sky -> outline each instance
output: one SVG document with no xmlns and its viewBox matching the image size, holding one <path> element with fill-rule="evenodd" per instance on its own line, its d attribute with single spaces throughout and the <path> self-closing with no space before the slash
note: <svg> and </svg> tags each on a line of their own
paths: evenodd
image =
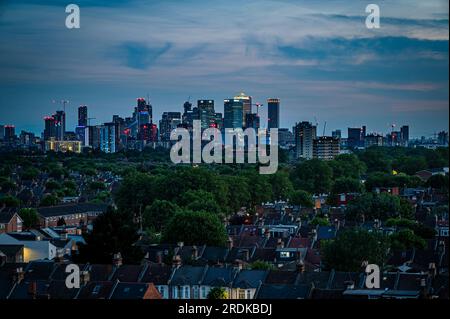
<svg viewBox="0 0 450 319">
<path fill-rule="evenodd" d="M 67 130 L 74 130 L 78 105 L 87 104 L 93 125 L 111 121 L 113 115 L 130 116 L 138 98 L 149 95 L 156 122 L 164 111 L 182 111 L 182 104 L 189 98 L 195 104 L 197 99 L 214 99 L 217 112 L 223 112 L 223 100 L 234 96 L 242 91 L 253 97 L 253 101 L 265 104 L 267 98 L 281 98 L 281 127 L 291 128 L 298 121 L 318 122 L 318 132 L 328 134 L 335 129 L 342 129 L 345 137 L 347 127 L 366 125 L 368 132 L 388 133 L 392 124 L 409 125 L 411 137 L 429 136 L 449 127 L 449 6 L 447 0 L 347 0 L 320 1 L 302 0 L 169 0 L 160 1 L 73 0 L 81 9 L 81 29 L 69 29 L 65 27 L 67 1 L 53 0 L 0 0 L 0 124 L 15 124 L 17 131 L 26 130 L 41 134 L 44 125 L 43 117 L 62 107 L 53 101 L 67 100 Z M 370 2 L 380 6 L 380 29 L 366 29 L 366 7 Z M 262 123 L 266 123 L 266 109 L 264 105 L 261 110 Z"/>
</svg>

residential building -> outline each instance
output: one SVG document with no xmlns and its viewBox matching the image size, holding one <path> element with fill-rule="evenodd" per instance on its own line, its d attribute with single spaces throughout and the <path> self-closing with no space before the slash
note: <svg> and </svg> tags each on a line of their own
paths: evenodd
<svg viewBox="0 0 450 319">
<path fill-rule="evenodd" d="M 316 132 L 316 126 L 312 125 L 312 123 L 304 121 L 296 124 L 293 129 L 294 133 L 295 142 L 296 148 L 296 158 L 312 159 L 314 156 L 314 141 L 317 137 Z"/>
<path fill-rule="evenodd" d="M 331 160 L 338 156 L 340 152 L 340 140 L 329 136 L 322 136 L 317 138 L 313 142 L 313 157 L 318 159 L 325 160 Z"/>
</svg>

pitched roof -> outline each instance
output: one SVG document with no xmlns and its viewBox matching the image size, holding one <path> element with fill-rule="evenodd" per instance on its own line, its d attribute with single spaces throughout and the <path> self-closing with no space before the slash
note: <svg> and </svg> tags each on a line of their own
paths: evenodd
<svg viewBox="0 0 450 319">
<path fill-rule="evenodd" d="M 78 296 L 77 294 L 77 299 L 107 299 L 110 295 L 114 286 L 115 283 L 114 283 L 110 281 L 92 281 L 87 284 L 87 285 L 82 287 L 80 290 Z"/>
<path fill-rule="evenodd" d="M 162 298 L 155 286 L 151 283 L 130 283 L 120 282 L 115 286 L 110 298 L 111 299 L 117 299 L 121 300 L 132 299 L 160 299 Z"/>
<path fill-rule="evenodd" d="M 257 294 L 256 299 L 306 299 L 309 295 L 312 288 L 307 285 L 296 285 L 288 284 L 290 285 L 282 284 L 262 284 Z"/>
<path fill-rule="evenodd" d="M 73 203 L 71 204 L 38 208 L 38 212 L 41 216 L 46 217 L 62 216 L 67 215 L 84 213 L 91 212 L 105 212 L 108 206 L 104 204 L 82 203 Z"/>
<path fill-rule="evenodd" d="M 0 252 L 1 252 L 7 256 L 15 256 L 20 250 L 24 248 L 24 245 L 5 245 L 1 244 L 0 247 Z"/>
<path fill-rule="evenodd" d="M 121 282 L 127 282 L 129 283 L 138 281 L 141 274 L 144 268 L 140 265 L 122 265 L 116 269 L 111 280 L 115 281 L 118 280 Z"/>
<path fill-rule="evenodd" d="M 286 285 L 291 284 L 295 284 L 298 273 L 294 271 L 293 271 L 292 271 L 270 270 L 267 275 L 264 282 L 265 284 L 274 285 L 281 284 Z"/>
<path fill-rule="evenodd" d="M 206 269 L 205 267 L 201 267 L 184 265 L 176 269 L 171 280 L 170 285 L 199 285 L 203 278 L 204 273 Z"/>
<path fill-rule="evenodd" d="M 267 274 L 267 271 L 263 270 L 241 270 L 235 279 L 233 283 L 233 287 L 238 288 L 258 288 L 258 287 L 264 280 Z"/>
<path fill-rule="evenodd" d="M 167 285 L 173 270 L 172 266 L 161 264 L 150 264 L 145 271 L 140 281 L 141 282 L 148 283 L 152 283 L 156 285 Z"/>
<path fill-rule="evenodd" d="M 16 210 L 13 210 L 12 209 L 8 210 L 0 211 L 0 224 L 8 224 L 17 213 Z"/>
<path fill-rule="evenodd" d="M 231 267 L 210 267 L 207 271 L 201 284 L 204 285 L 218 287 L 224 287 L 229 286 L 232 282 L 237 272 Z"/>
</svg>

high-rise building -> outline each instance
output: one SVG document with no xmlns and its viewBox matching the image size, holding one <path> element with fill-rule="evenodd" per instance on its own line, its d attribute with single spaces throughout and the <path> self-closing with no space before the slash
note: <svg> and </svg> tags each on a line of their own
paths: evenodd
<svg viewBox="0 0 450 319">
<path fill-rule="evenodd" d="M 223 118 L 222 113 L 215 113 L 214 118 L 214 122 L 215 126 L 214 127 L 220 130 L 222 130 L 223 126 Z"/>
<path fill-rule="evenodd" d="M 383 141 L 384 139 L 382 135 L 377 134 L 373 133 L 374 134 L 370 134 L 366 135 L 365 140 L 365 147 L 367 148 L 373 146 L 383 146 Z"/>
<path fill-rule="evenodd" d="M 237 100 L 242 101 L 243 109 L 243 113 L 242 126 L 245 127 L 246 127 L 246 116 L 252 113 L 252 98 L 251 96 L 247 96 L 244 92 L 241 92 L 240 94 L 234 97 L 234 100 Z"/>
<path fill-rule="evenodd" d="M 448 146 L 449 142 L 449 133 L 445 131 L 442 131 L 438 133 L 438 144 L 444 146 Z"/>
<path fill-rule="evenodd" d="M 334 138 L 341 139 L 342 137 L 342 133 L 340 129 L 339 129 L 332 131 L 332 137 Z"/>
<path fill-rule="evenodd" d="M 100 131 L 102 126 L 97 126 L 99 125 L 95 126 L 88 126 L 88 136 L 89 144 L 88 144 L 92 149 L 96 150 L 100 150 Z"/>
<path fill-rule="evenodd" d="M 13 125 L 5 125 L 4 128 L 4 141 L 8 143 L 13 143 L 16 139 L 15 126 Z"/>
<path fill-rule="evenodd" d="M 248 113 L 246 116 L 245 121 L 246 119 L 245 128 L 252 128 L 256 130 L 260 128 L 260 118 L 258 114 L 254 113 Z"/>
<path fill-rule="evenodd" d="M 170 140 L 170 135 L 173 129 L 175 129 L 182 123 L 181 114 L 180 112 L 164 112 L 161 119 L 159 123 L 159 126 L 160 140 L 165 142 L 169 142 Z"/>
<path fill-rule="evenodd" d="M 312 123 L 304 121 L 296 124 L 293 129 L 294 133 L 295 142 L 296 148 L 296 158 L 312 159 L 313 157 L 314 141 L 317 136 L 317 128 Z"/>
<path fill-rule="evenodd" d="M 0 140 L 1 142 L 4 138 L 4 133 L 5 133 L 4 129 L 4 125 L 0 125 Z"/>
<path fill-rule="evenodd" d="M 243 116 L 243 104 L 242 100 L 232 99 L 225 99 L 224 102 L 224 129 L 227 129 L 242 128 L 243 126 L 242 120 Z"/>
<path fill-rule="evenodd" d="M 339 139 L 328 136 L 322 136 L 315 139 L 313 143 L 313 158 L 324 160 L 331 160 L 338 156 L 340 152 L 340 143 Z"/>
<path fill-rule="evenodd" d="M 66 115 L 64 111 L 57 111 L 55 115 L 53 115 L 53 117 L 55 121 L 55 130 L 56 134 L 55 137 L 57 141 L 61 141 L 64 140 L 65 133 L 66 129 Z"/>
<path fill-rule="evenodd" d="M 109 153 L 115 153 L 120 150 L 119 149 L 119 135 L 118 126 L 116 123 L 110 122 L 112 123 L 104 123 L 100 128 L 100 149 L 102 152 Z"/>
<path fill-rule="evenodd" d="M 268 129 L 275 128 L 279 128 L 280 124 L 280 99 L 274 98 L 270 98 L 267 100 L 268 114 Z"/>
<path fill-rule="evenodd" d="M 279 128 L 278 131 L 278 142 L 280 146 L 284 148 L 288 148 L 293 145 L 295 145 L 295 139 L 293 133 L 287 128 Z"/>
<path fill-rule="evenodd" d="M 402 146 L 408 146 L 409 142 L 409 126 L 407 125 L 403 125 L 400 130 L 401 142 Z"/>
<path fill-rule="evenodd" d="M 209 127 L 214 127 L 215 123 L 215 117 L 214 100 L 198 100 L 197 103 L 197 107 L 199 119 L 201 120 L 201 125 L 202 129 L 211 128 Z"/>
<path fill-rule="evenodd" d="M 88 109 L 86 105 L 81 105 L 78 109 L 78 126 L 81 127 L 87 127 L 88 125 Z"/>
<path fill-rule="evenodd" d="M 360 128 L 348 128 L 348 132 L 347 145 L 351 148 L 364 147 L 364 140 L 366 133 L 366 127 L 364 126 Z"/>
<path fill-rule="evenodd" d="M 28 147 L 34 145 L 35 139 L 35 134 L 31 132 L 21 131 L 19 138 L 20 143 L 22 146 L 26 146 Z"/>
</svg>

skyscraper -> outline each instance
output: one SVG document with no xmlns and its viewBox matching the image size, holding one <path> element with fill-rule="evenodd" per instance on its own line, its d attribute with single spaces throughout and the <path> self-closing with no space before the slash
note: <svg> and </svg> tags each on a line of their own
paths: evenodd
<svg viewBox="0 0 450 319">
<path fill-rule="evenodd" d="M 45 141 L 47 141 L 51 139 L 51 138 L 55 138 L 56 140 L 56 129 L 55 120 L 53 116 L 48 116 L 44 118 L 44 132 L 43 136 Z"/>
<path fill-rule="evenodd" d="M 279 128 L 280 124 L 280 100 L 276 98 L 270 98 L 267 100 L 268 112 L 268 129 L 275 128 Z"/>
<path fill-rule="evenodd" d="M 83 105 L 78 108 L 78 126 L 81 127 L 87 127 L 88 125 L 88 109 L 86 105 Z"/>
<path fill-rule="evenodd" d="M 227 129 L 242 128 L 243 126 L 242 120 L 243 118 L 243 104 L 242 100 L 234 99 L 225 99 L 224 102 L 224 128 Z"/>
<path fill-rule="evenodd" d="M 249 113 L 248 115 L 247 113 L 245 120 L 246 118 L 245 128 L 253 128 L 256 130 L 260 128 L 260 118 L 258 114 L 254 113 Z"/>
<path fill-rule="evenodd" d="M 313 142 L 313 158 L 324 160 L 331 160 L 338 156 L 340 151 L 340 144 L 339 139 L 333 137 L 327 136 L 322 136 L 317 138 Z"/>
<path fill-rule="evenodd" d="M 201 121 L 201 125 L 202 129 L 205 129 L 210 127 L 214 127 L 215 123 L 215 117 L 214 100 L 198 100 L 197 103 L 198 114 L 199 118 Z"/>
<path fill-rule="evenodd" d="M 252 98 L 251 96 L 247 96 L 244 92 L 241 92 L 239 95 L 234 97 L 234 100 L 237 100 L 242 101 L 243 107 L 243 113 L 242 126 L 245 127 L 246 127 L 246 119 L 247 115 L 252 113 Z"/>
<path fill-rule="evenodd" d="M 4 125 L 0 125 L 0 141 L 4 139 L 4 133 L 5 133 L 4 129 Z"/>
<path fill-rule="evenodd" d="M 172 130 L 176 128 L 182 123 L 181 114 L 180 112 L 164 112 L 161 119 L 159 123 L 160 139 L 162 141 L 166 142 L 170 141 L 170 135 Z"/>
<path fill-rule="evenodd" d="M 64 139 L 66 128 L 66 115 L 64 111 L 57 111 L 55 115 L 53 115 L 53 117 L 55 121 L 55 126 L 56 132 L 55 137 L 57 141 L 63 141 Z"/>
<path fill-rule="evenodd" d="M 317 136 L 317 131 L 316 126 L 312 125 L 312 123 L 304 121 L 296 124 L 293 129 L 294 133 L 296 149 L 296 158 L 312 159 L 314 154 L 313 155 L 314 147 L 314 141 Z"/>
<path fill-rule="evenodd" d="M 348 140 L 347 138 L 348 147 L 354 148 L 359 147 L 364 147 L 364 138 L 366 134 L 366 127 L 364 126 L 361 128 L 348 128 Z"/>
<path fill-rule="evenodd" d="M 338 130 L 332 131 L 332 137 L 334 138 L 341 139 L 342 137 L 342 133 L 340 129 L 336 129 Z"/>
<path fill-rule="evenodd" d="M 408 146 L 409 142 L 409 126 L 407 125 L 403 125 L 400 130 L 401 142 L 402 146 Z"/>
<path fill-rule="evenodd" d="M 104 123 L 100 128 L 100 150 L 106 153 L 116 153 L 119 149 L 119 137 L 118 124 L 112 122 L 110 123 Z"/>
</svg>

